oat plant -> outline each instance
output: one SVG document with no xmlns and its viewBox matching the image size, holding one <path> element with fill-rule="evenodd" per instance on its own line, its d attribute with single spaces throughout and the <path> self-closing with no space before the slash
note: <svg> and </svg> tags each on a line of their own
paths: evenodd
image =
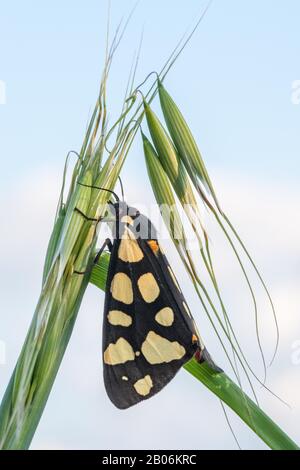
<svg viewBox="0 0 300 470">
<path fill-rule="evenodd" d="M 202 364 L 193 359 L 185 365 L 185 369 L 238 414 L 271 449 L 297 449 L 296 444 L 261 410 L 256 401 L 249 398 L 243 390 L 240 374 L 241 369 L 251 385 L 250 376 L 254 374 L 239 344 L 238 338 L 231 325 L 229 315 L 224 305 L 214 270 L 207 234 L 204 227 L 199 206 L 199 198 L 215 217 L 239 260 L 239 256 L 228 230 L 232 232 L 244 250 L 246 249 L 234 228 L 222 210 L 196 144 L 179 110 L 163 88 L 162 81 L 196 29 L 176 48 L 155 82 L 148 90 L 143 100 L 139 103 L 137 88 L 134 91 L 135 61 L 119 116 L 110 128 L 107 117 L 106 87 L 112 60 L 124 31 L 118 28 L 110 47 L 106 52 L 106 59 L 98 98 L 80 151 L 77 153 L 70 184 L 66 195 L 66 183 L 67 162 L 53 229 L 46 254 L 41 292 L 28 333 L 2 402 L 0 410 L 0 449 L 25 449 L 29 447 L 42 414 L 70 338 L 81 302 L 89 281 L 104 290 L 110 254 L 104 253 L 94 267 L 99 224 L 105 220 L 110 193 L 97 188 L 113 190 L 131 146 L 145 116 L 153 143 L 142 133 L 144 149 L 149 176 L 159 207 L 172 208 L 170 234 L 199 297 L 199 310 L 204 309 L 224 349 L 235 378 L 235 382 L 208 357 Z M 211 299 L 203 282 L 201 270 L 192 257 L 187 245 L 187 239 L 176 202 L 181 205 L 197 239 L 202 260 L 217 297 L 217 303 Z M 155 115 L 150 106 L 158 92 L 168 131 Z M 195 414 L 201 409 L 204 403 L 196 403 Z M 248 281 L 247 275 L 241 262 L 242 272 Z M 222 334 L 230 346 L 224 344 Z M 162 212 L 163 217 L 167 222 L 167 214 Z M 178 231 L 182 237 L 173 236 Z"/>
</svg>

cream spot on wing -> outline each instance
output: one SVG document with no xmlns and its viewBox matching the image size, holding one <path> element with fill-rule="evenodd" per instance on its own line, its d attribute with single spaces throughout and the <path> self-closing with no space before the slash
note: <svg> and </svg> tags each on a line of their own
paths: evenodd
<svg viewBox="0 0 300 470">
<path fill-rule="evenodd" d="M 156 300 L 156 299 L 159 295 L 160 291 L 159 287 L 152 273 L 149 272 L 139 277 L 138 282 L 138 286 L 141 294 L 146 303 L 150 303 Z"/>
<path fill-rule="evenodd" d="M 142 396 L 147 396 L 150 392 L 150 391 L 153 386 L 153 382 L 150 376 L 151 375 L 146 375 L 145 377 L 135 382 L 134 387 L 137 393 Z"/>
<path fill-rule="evenodd" d="M 143 354 L 147 361 L 151 364 L 155 364 L 168 363 L 174 360 L 179 360 L 184 356 L 186 352 L 185 348 L 176 341 L 173 342 L 159 335 L 152 331 L 150 331 L 142 345 L 141 349 Z"/>
<path fill-rule="evenodd" d="M 128 361 L 134 360 L 135 358 L 134 352 L 131 346 L 125 339 L 121 337 L 117 341 L 116 343 L 111 343 L 104 352 L 104 362 L 109 365 L 113 365 L 122 364 Z"/>
<path fill-rule="evenodd" d="M 190 318 L 191 316 L 191 314 L 189 309 L 186 303 L 184 302 L 183 301 L 183 306 L 186 312 L 189 316 Z"/>
<path fill-rule="evenodd" d="M 107 316 L 108 320 L 111 325 L 129 327 L 132 323 L 132 319 L 130 316 L 123 312 L 118 310 L 111 310 Z"/>
<path fill-rule="evenodd" d="M 173 271 L 169 265 L 168 268 L 168 269 L 172 279 L 173 283 L 176 285 L 177 289 L 181 292 L 181 290 L 177 280 L 173 272 Z"/>
<path fill-rule="evenodd" d="M 140 354 L 140 351 L 136 351 L 135 354 L 137 357 L 140 356 L 141 352 Z"/>
<path fill-rule="evenodd" d="M 124 381 L 128 381 L 129 380 L 127 376 L 122 376 L 122 380 Z"/>
<path fill-rule="evenodd" d="M 131 231 L 127 227 L 123 233 L 121 242 L 119 247 L 118 254 L 119 259 L 125 262 L 140 262 L 143 258 L 143 253 L 139 246 L 137 241 Z"/>
<path fill-rule="evenodd" d="M 129 215 L 126 215 L 121 218 L 121 222 L 126 224 L 133 225 L 134 225 L 134 221 L 133 220 Z"/>
<path fill-rule="evenodd" d="M 162 309 L 156 314 L 155 319 L 160 325 L 165 326 L 170 326 L 173 324 L 174 320 L 174 315 L 173 311 L 170 307 L 166 307 Z"/>
<path fill-rule="evenodd" d="M 127 274 L 123 273 L 116 273 L 112 281 L 111 286 L 111 293 L 114 299 L 124 303 L 127 304 L 131 304 L 133 301 L 133 293 L 131 280 Z"/>
</svg>

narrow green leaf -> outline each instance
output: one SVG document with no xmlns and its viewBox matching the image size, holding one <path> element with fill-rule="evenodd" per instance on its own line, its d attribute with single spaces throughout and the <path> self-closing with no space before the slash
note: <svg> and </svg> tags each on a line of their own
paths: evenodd
<svg viewBox="0 0 300 470">
<path fill-rule="evenodd" d="M 278 425 L 267 416 L 243 391 L 223 372 L 219 373 L 215 371 L 206 363 L 200 364 L 193 359 L 184 366 L 186 370 L 199 380 L 234 411 L 272 450 L 299 450 L 297 444 L 290 439 L 288 435 L 281 430 Z"/>
</svg>

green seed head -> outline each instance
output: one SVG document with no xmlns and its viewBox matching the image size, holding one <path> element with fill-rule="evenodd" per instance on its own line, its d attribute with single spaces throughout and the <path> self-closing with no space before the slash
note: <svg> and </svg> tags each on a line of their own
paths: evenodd
<svg viewBox="0 0 300 470">
<path fill-rule="evenodd" d="M 171 183 L 172 187 L 185 211 L 194 229 L 195 218 L 202 224 L 194 192 L 186 169 L 183 162 L 178 156 L 177 152 L 172 142 L 160 121 L 159 120 L 148 104 L 144 103 L 146 117 L 148 125 L 155 148 L 155 150 L 148 140 L 148 145 L 150 145 L 155 153 L 157 159 L 161 165 L 164 171 L 164 175 L 168 177 L 168 183 Z"/>
<path fill-rule="evenodd" d="M 158 87 L 160 102 L 164 117 L 170 134 L 180 158 L 183 162 L 192 180 L 197 187 L 197 183 L 195 177 L 199 179 L 204 184 L 206 188 L 213 196 L 216 202 L 217 201 L 213 187 L 199 149 L 193 136 L 180 110 L 164 87 L 160 81 L 158 81 Z"/>
<path fill-rule="evenodd" d="M 179 159 L 175 149 L 172 142 L 163 127 L 158 118 L 147 103 L 144 102 L 144 108 L 149 130 L 156 150 L 162 164 L 172 183 L 172 184 L 176 181 L 178 177 L 179 167 Z"/>
<path fill-rule="evenodd" d="M 151 143 L 143 133 L 142 134 L 143 144 L 146 163 L 148 174 L 155 197 L 160 209 L 162 216 L 174 242 L 178 244 L 178 239 L 180 239 L 184 231 L 176 205 L 174 196 L 170 182 L 162 166 L 155 150 Z"/>
</svg>

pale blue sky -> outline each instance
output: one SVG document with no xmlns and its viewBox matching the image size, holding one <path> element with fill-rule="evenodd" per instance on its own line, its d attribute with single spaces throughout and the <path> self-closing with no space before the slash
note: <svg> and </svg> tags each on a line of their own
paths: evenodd
<svg viewBox="0 0 300 470">
<path fill-rule="evenodd" d="M 253 172 L 253 162 L 258 162 L 261 172 L 267 172 L 270 177 L 281 175 L 285 178 L 297 178 L 299 174 L 299 157 L 300 141 L 298 135 L 300 107 L 291 104 L 291 83 L 299 77 L 299 27 L 300 5 L 297 0 L 283 2 L 279 0 L 221 1 L 215 0 L 192 42 L 170 74 L 166 83 L 184 110 L 195 132 L 199 136 L 203 152 L 209 156 L 208 166 L 241 167 Z M 0 107 L 1 131 L 0 148 L 9 177 L 41 161 L 60 162 L 68 149 L 79 147 L 90 110 L 94 103 L 102 64 L 106 17 L 106 0 L 37 2 L 33 0 L 24 2 L 13 0 L 2 4 L 1 11 L 0 50 L 1 58 L 1 79 L 7 82 L 7 106 Z M 140 2 L 120 50 L 110 85 L 112 92 L 112 105 L 118 104 L 128 67 L 144 26 L 145 36 L 138 77 L 142 79 L 150 70 L 159 69 L 185 30 L 199 14 L 204 1 L 190 0 L 184 3 L 177 1 L 144 1 Z M 133 2 L 114 0 L 112 8 L 113 25 L 128 12 Z"/>
<path fill-rule="evenodd" d="M 300 38 L 299 31 L 300 3 L 296 0 L 215 0 L 191 42 L 166 79 L 166 86 L 179 105 L 191 126 L 226 207 L 235 220 L 268 280 L 276 302 L 282 330 L 282 343 L 278 360 L 270 374 L 273 389 L 292 403 L 292 413 L 272 401 L 269 396 L 263 397 L 263 406 L 294 438 L 300 440 L 299 364 L 293 364 L 291 357 L 293 344 L 300 339 L 299 296 L 300 248 L 299 200 L 300 106 L 292 103 L 292 82 L 300 79 Z M 0 339 L 6 343 L 6 365 L 0 365 L 0 393 L 4 390 L 25 336 L 39 292 L 43 258 L 52 223 L 66 152 L 80 147 L 89 115 L 96 99 L 104 54 L 107 1 L 101 0 L 70 0 L 46 2 L 12 0 L 1 4 L 0 51 L 0 79 L 6 83 L 6 104 L 0 106 L 0 149 L 2 168 L 0 191 L 2 222 L 0 253 L 2 265 L 0 277 L 1 293 Z M 218 402 L 194 381 L 183 373 L 158 397 L 124 414 L 114 409 L 105 395 L 101 373 L 101 329 L 103 296 L 91 286 L 85 297 L 76 328 L 33 445 L 37 448 L 135 448 L 186 448 L 191 447 L 236 448 L 228 430 Z M 159 70 L 183 33 L 198 17 L 207 2 L 197 0 L 141 0 L 126 33 L 112 69 L 108 99 L 114 113 L 119 107 L 132 57 L 144 28 L 144 40 L 137 80 L 141 81 L 151 70 Z M 220 256 L 219 274 L 232 315 L 251 357 L 257 358 L 256 345 L 251 343 L 241 312 L 250 307 L 247 294 L 238 289 L 239 276 L 216 237 L 215 248 Z M 141 144 L 137 141 L 130 154 L 123 173 L 125 189 L 130 201 L 152 201 L 145 170 Z M 197 319 L 215 357 L 221 361 L 220 349 L 189 287 L 184 284 L 186 277 L 179 267 L 176 273 L 183 284 L 192 309 L 201 315 Z M 262 444 L 233 416 L 233 423 L 240 436 L 242 448 L 261 448 Z M 131 0 L 112 0 L 112 29 L 134 4 Z M 267 322 L 265 343 L 269 353 L 272 345 L 271 327 Z M 194 412 L 195 401 L 201 412 L 192 424 L 189 418 Z M 158 414 L 160 418 L 159 430 L 155 418 Z M 182 407 L 182 396 L 189 396 Z M 14 280 L 17 265 L 19 278 Z"/>
</svg>

